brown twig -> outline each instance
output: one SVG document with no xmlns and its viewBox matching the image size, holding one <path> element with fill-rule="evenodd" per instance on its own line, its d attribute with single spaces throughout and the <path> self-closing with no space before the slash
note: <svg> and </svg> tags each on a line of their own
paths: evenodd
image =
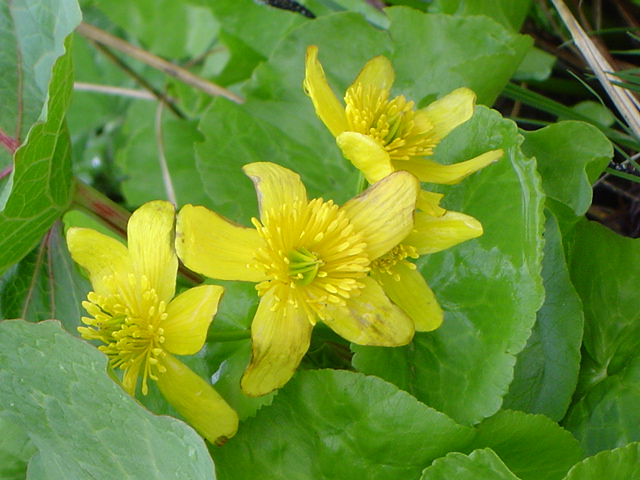
<svg viewBox="0 0 640 480">
<path fill-rule="evenodd" d="M 77 28 L 78 32 L 87 38 L 99 43 L 116 49 L 138 60 L 204 92 L 212 96 L 222 96 L 237 103 L 243 103 L 243 99 L 232 92 L 220 86 L 206 80 L 176 65 L 131 44 L 89 24 L 82 22 Z"/>
<path fill-rule="evenodd" d="M 185 118 L 185 116 L 164 93 L 156 88 L 151 84 L 142 76 L 116 55 L 107 47 L 95 41 L 90 40 L 93 45 L 99 50 L 111 61 L 117 66 L 126 74 L 133 78 L 139 85 L 150 92 L 154 98 L 158 98 L 159 102 L 164 104 L 179 118 Z"/>
</svg>

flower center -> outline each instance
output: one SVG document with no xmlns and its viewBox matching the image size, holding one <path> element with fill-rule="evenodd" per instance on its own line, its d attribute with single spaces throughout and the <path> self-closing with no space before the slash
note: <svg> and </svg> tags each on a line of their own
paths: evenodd
<svg viewBox="0 0 640 480">
<path fill-rule="evenodd" d="M 430 133 L 434 126 L 423 112 L 414 110 L 414 101 L 408 101 L 401 95 L 389 101 L 389 89 L 380 89 L 372 85 L 365 85 L 358 83 L 348 89 L 345 96 L 346 114 L 351 130 L 374 138 L 384 146 L 392 160 L 407 160 L 415 156 L 426 156 L 431 154 L 438 141 Z"/>
<path fill-rule="evenodd" d="M 301 286 L 306 286 L 310 284 L 318 274 L 319 269 L 322 264 L 322 261 L 318 260 L 317 255 L 308 251 L 305 247 L 301 247 L 297 250 L 293 250 L 288 254 L 289 264 L 289 274 L 294 280 L 294 282 Z"/>
<path fill-rule="evenodd" d="M 167 317 L 165 301 L 159 301 L 156 290 L 150 287 L 147 276 L 137 277 L 130 273 L 127 279 L 130 288 L 123 289 L 113 276 L 105 278 L 104 282 L 111 294 L 106 297 L 91 291 L 82 304 L 91 317 L 83 317 L 81 321 L 89 327 L 78 327 L 83 338 L 90 340 L 98 340 L 106 344 L 97 347 L 109 357 L 112 367 L 124 370 L 122 385 L 131 395 L 135 394 L 138 375 L 142 372 L 142 392 L 145 396 L 148 392 L 147 379 L 157 380 L 157 374 L 167 370 L 160 362 L 165 355 L 162 345 L 164 341 L 164 330 L 158 325 Z M 130 292 L 137 292 L 137 298 L 131 298 Z"/>
<path fill-rule="evenodd" d="M 262 222 L 255 218 L 251 220 L 264 241 L 264 247 L 257 250 L 252 267 L 264 272 L 268 278 L 256 286 L 260 296 L 275 288 L 276 308 L 289 304 L 304 310 L 311 322 L 315 324 L 316 316 L 323 318 L 326 305 L 344 306 L 348 297 L 359 294 L 364 285 L 356 280 L 365 277 L 369 270 L 370 261 L 365 250 L 366 245 L 360 232 L 356 232 L 348 217 L 331 201 L 325 202 L 320 198 L 309 202 L 298 200 L 263 213 Z"/>
<path fill-rule="evenodd" d="M 417 259 L 419 256 L 415 248 L 416 247 L 399 244 L 386 254 L 373 261 L 371 268 L 374 273 L 384 273 L 393 277 L 394 280 L 399 281 L 401 276 L 392 268 L 399 263 L 403 263 L 412 269 L 416 269 L 416 265 L 408 260 L 407 258 Z M 377 279 L 382 283 L 382 278 Z"/>
</svg>

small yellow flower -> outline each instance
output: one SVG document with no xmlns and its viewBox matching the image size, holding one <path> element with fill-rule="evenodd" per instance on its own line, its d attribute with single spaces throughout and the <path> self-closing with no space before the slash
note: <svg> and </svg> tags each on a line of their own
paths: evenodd
<svg viewBox="0 0 640 480">
<path fill-rule="evenodd" d="M 67 243 L 73 259 L 87 270 L 93 288 L 83 305 L 90 316 L 81 319 L 88 326 L 78 328 L 83 338 L 104 342 L 98 348 L 109 357 L 111 365 L 124 371 L 122 383 L 125 390 L 134 396 L 141 376 L 142 394 L 148 394 L 148 379 L 155 380 L 164 396 L 205 438 L 215 443 L 221 443 L 235 434 L 238 424 L 238 416 L 210 385 L 171 354 L 188 355 L 198 352 L 204 344 L 208 328 L 217 310 L 223 291 L 221 286 L 205 285 L 192 288 L 174 298 L 178 261 L 173 247 L 175 210 L 169 202 L 155 201 L 144 205 L 133 213 L 128 224 L 128 248 L 116 240 L 91 229 L 83 228 L 70 228 L 67 234 Z"/>
<path fill-rule="evenodd" d="M 290 379 L 308 348 L 313 327 L 319 318 L 345 339 L 361 345 L 394 346 L 407 344 L 413 338 L 414 328 L 412 320 L 387 298 L 379 284 L 368 275 L 372 262 L 393 248 L 411 232 L 419 181 L 406 171 L 392 174 L 340 207 L 320 198 L 308 201 L 305 188 L 296 173 L 272 163 L 254 163 L 244 166 L 244 172 L 254 181 L 259 201 L 260 219 L 252 219 L 255 229 L 240 226 L 203 207 L 187 205 L 179 212 L 176 231 L 176 251 L 187 267 L 212 278 L 256 282 L 260 302 L 251 327 L 252 359 L 240 382 L 243 390 L 248 396 L 260 396 L 282 386 Z"/>
<path fill-rule="evenodd" d="M 443 322 L 443 312 L 432 291 L 421 274 L 417 271 L 416 266 L 410 259 L 416 259 L 420 256 L 444 250 L 469 239 L 480 236 L 483 232 L 482 225 L 475 218 L 458 212 L 448 211 L 439 206 L 439 202 L 443 195 L 422 190 L 419 196 L 413 231 L 398 245 L 381 257 L 373 262 L 371 274 L 381 285 L 386 295 L 413 320 L 416 331 L 431 331 L 437 329 Z"/>
<path fill-rule="evenodd" d="M 471 118 L 475 103 L 475 95 L 469 88 L 459 88 L 423 109 L 415 110 L 413 101 L 408 101 L 402 94 L 390 100 L 390 90 L 395 78 L 395 73 L 389 60 L 383 56 L 377 56 L 367 63 L 346 93 L 344 107 L 332 91 L 318 58 L 318 46 L 312 45 L 307 48 L 304 89 L 311 99 L 317 114 L 334 136 L 345 157 L 353 163 L 364 175 L 369 183 L 374 183 L 394 171 L 403 170 L 411 172 L 423 182 L 446 184 L 454 184 L 489 164 L 498 160 L 502 154 L 501 150 L 487 152 L 473 159 L 455 165 L 443 165 L 428 158 L 438 143 L 456 127 Z"/>
</svg>

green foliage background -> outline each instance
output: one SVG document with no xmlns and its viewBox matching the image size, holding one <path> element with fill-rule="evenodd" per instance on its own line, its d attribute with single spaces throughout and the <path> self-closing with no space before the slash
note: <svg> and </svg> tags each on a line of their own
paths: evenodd
<svg viewBox="0 0 640 480">
<path fill-rule="evenodd" d="M 0 152 L 0 167 L 14 166 L 0 193 L 0 319 L 0 461 L 0 479 L 96 478 L 285 479 L 559 479 L 629 479 L 638 476 L 640 369 L 637 286 L 640 282 L 640 245 L 583 218 L 591 200 L 591 186 L 613 155 L 612 145 L 596 126 L 567 120 L 528 133 L 490 108 L 513 76 L 538 78 L 550 70 L 548 59 L 533 52 L 531 38 L 517 33 L 530 7 L 530 1 L 413 1 L 381 12 L 358 0 L 310 0 L 304 4 L 319 16 L 313 20 L 248 0 L 129 1 L 13 0 L 0 4 L 0 131 L 20 145 L 13 157 L 7 147 Z M 491 149 L 504 148 L 504 158 L 455 186 L 424 186 L 445 194 L 444 207 L 478 217 L 486 231 L 482 237 L 419 260 L 418 265 L 446 312 L 444 325 L 434 332 L 417 334 L 410 346 L 391 349 L 349 345 L 319 325 L 301 371 L 278 393 L 252 400 L 241 394 L 238 381 L 251 356 L 247 333 L 258 300 L 252 285 L 230 284 L 201 355 L 185 360 L 214 386 L 241 415 L 240 432 L 223 447 L 208 447 L 189 426 L 164 414 L 176 414 L 155 391 L 139 403 L 125 394 L 107 374 L 105 357 L 75 336 L 89 284 L 70 259 L 64 243 L 64 225 L 96 226 L 90 218 L 68 210 L 75 197 L 76 179 L 82 179 L 133 209 L 150 200 L 168 197 L 159 163 L 158 127 L 178 204 L 203 204 L 246 226 L 258 210 L 253 186 L 240 167 L 254 161 L 272 161 L 299 172 L 310 194 L 343 202 L 357 193 L 358 174 L 345 160 L 302 90 L 307 45 L 317 45 L 329 80 L 340 97 L 369 58 L 382 53 L 390 58 L 398 76 L 391 94 L 403 94 L 421 107 L 463 85 L 476 90 L 479 104 L 472 119 L 454 130 L 436 149 L 435 160 L 455 164 Z M 83 16 L 85 20 L 234 91 L 245 99 L 243 104 L 209 96 L 129 58 L 120 57 L 131 69 L 173 100 L 179 115 L 147 99 L 108 96 L 72 88 L 74 81 L 138 89 L 136 82 L 74 30 Z"/>
</svg>

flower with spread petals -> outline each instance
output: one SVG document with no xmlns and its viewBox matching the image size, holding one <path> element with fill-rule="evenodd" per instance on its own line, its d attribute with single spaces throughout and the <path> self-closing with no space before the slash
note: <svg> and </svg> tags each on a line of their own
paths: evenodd
<svg viewBox="0 0 640 480">
<path fill-rule="evenodd" d="M 297 174 L 273 163 L 254 163 L 245 166 L 244 171 L 254 182 L 259 202 L 260 219 L 252 219 L 255 229 L 241 226 L 203 207 L 187 205 L 179 212 L 176 230 L 176 248 L 178 255 L 188 268 L 212 278 L 256 282 L 260 302 L 251 327 L 252 359 L 240 382 L 243 390 L 248 396 L 260 396 L 284 385 L 293 374 L 309 346 L 312 328 L 319 319 L 344 338 L 360 345 L 395 346 L 407 344 L 413 338 L 414 326 L 410 318 L 389 300 L 378 283 L 369 276 L 372 262 L 399 243 L 411 232 L 420 182 L 408 172 L 395 172 L 341 206 L 319 198 L 308 200 L 305 188 Z"/>
<path fill-rule="evenodd" d="M 475 103 L 475 95 L 469 88 L 459 88 L 422 109 L 416 111 L 413 101 L 408 101 L 402 94 L 390 100 L 390 90 L 395 78 L 395 73 L 389 60 L 383 56 L 377 56 L 369 61 L 346 92 L 343 106 L 330 87 L 318 58 L 318 46 L 312 45 L 307 48 L 305 66 L 304 91 L 310 96 L 317 114 L 334 136 L 345 157 L 363 173 L 369 183 L 374 183 L 394 171 L 403 170 L 411 172 L 423 182 L 443 184 L 454 184 L 500 158 L 502 154 L 501 150 L 490 151 L 470 160 L 452 165 L 443 165 L 429 158 L 437 144 L 456 127 L 471 118 Z"/>
<path fill-rule="evenodd" d="M 165 397 L 205 438 L 215 443 L 221 443 L 235 434 L 238 424 L 238 416 L 209 384 L 173 355 L 189 355 L 198 352 L 204 344 L 208 328 L 217 310 L 223 291 L 222 287 L 211 285 L 198 286 L 187 290 L 174 298 L 178 263 L 174 248 L 174 231 L 175 209 L 169 202 L 155 201 L 144 205 L 132 214 L 127 227 L 128 247 L 114 239 L 89 228 L 70 228 L 67 234 L 67 243 L 73 259 L 87 270 L 93 288 L 83 305 L 90 316 L 81 318 L 86 327 L 78 327 L 83 338 L 103 342 L 98 348 L 108 356 L 113 367 L 123 370 L 122 385 L 129 394 L 134 395 L 140 378 L 143 395 L 148 393 L 148 380 L 154 380 Z"/>
<path fill-rule="evenodd" d="M 304 89 L 311 99 L 317 114 L 334 136 L 345 157 L 361 171 L 369 183 L 376 182 L 395 171 L 403 170 L 411 172 L 423 182 L 452 185 L 499 159 L 504 153 L 500 149 L 487 152 L 467 161 L 450 165 L 443 165 L 429 158 L 440 141 L 454 129 L 472 116 L 475 103 L 475 94 L 467 88 L 459 88 L 423 109 L 415 110 L 413 102 L 400 95 L 390 100 L 390 90 L 395 78 L 395 73 L 389 60 L 383 56 L 374 57 L 365 66 L 344 95 L 345 107 L 332 91 L 318 58 L 318 46 L 312 45 L 307 48 Z M 443 313 L 433 293 L 411 260 L 423 255 L 440 251 L 482 234 L 482 225 L 474 218 L 461 213 L 446 210 L 439 205 L 442 195 L 422 190 L 419 194 L 413 232 L 399 244 L 372 263 L 371 274 L 382 286 L 387 296 L 414 320 L 416 331 L 430 331 L 439 327 L 443 320 Z"/>
</svg>

